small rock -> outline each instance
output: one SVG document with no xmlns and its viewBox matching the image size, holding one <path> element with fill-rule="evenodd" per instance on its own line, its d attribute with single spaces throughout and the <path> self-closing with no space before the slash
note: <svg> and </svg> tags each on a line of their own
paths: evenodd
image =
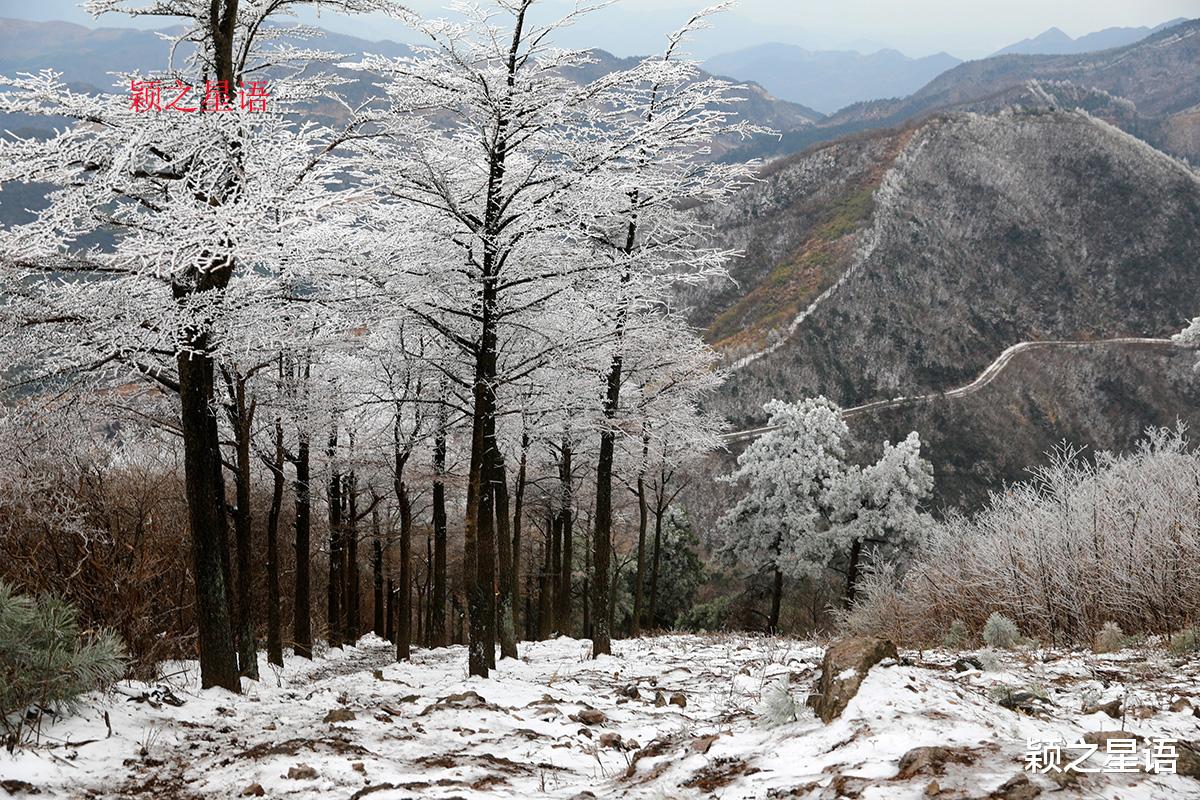
<svg viewBox="0 0 1200 800">
<path fill-rule="evenodd" d="M 322 720 L 327 723 L 336 723 L 352 721 L 356 719 L 356 715 L 352 710 L 345 708 L 338 708 L 328 712 Z"/>
<path fill-rule="evenodd" d="M 664 707 L 668 704 L 665 695 L 660 691 L 656 691 L 654 701 L 654 705 L 657 707 Z"/>
<path fill-rule="evenodd" d="M 982 671 L 983 667 L 982 662 L 977 658 L 973 656 L 965 656 L 957 659 L 953 666 L 954 670 L 959 673 L 974 670 Z"/>
<path fill-rule="evenodd" d="M 26 781 L 14 779 L 5 779 L 0 781 L 0 788 L 3 788 L 9 795 L 26 794 L 32 795 L 41 794 L 41 789 Z"/>
<path fill-rule="evenodd" d="M 377 681 L 382 681 L 384 678 L 382 669 L 373 670 L 373 678 Z"/>
<path fill-rule="evenodd" d="M 1030 782 L 1028 777 L 1024 774 L 1018 774 L 1004 783 L 996 790 L 989 795 L 989 800 L 1032 800 L 1042 794 L 1041 788 Z"/>
<path fill-rule="evenodd" d="M 826 650 L 822 663 L 822 671 L 814 693 L 807 701 L 822 721 L 828 723 L 840 715 L 854 696 L 869 670 L 885 658 L 898 659 L 896 647 L 891 641 L 870 637 L 856 637 L 837 641 Z"/>
<path fill-rule="evenodd" d="M 640 745 L 636 739 L 630 739 L 625 741 L 625 748 L 628 750 L 635 751 L 640 749 Z"/>
<path fill-rule="evenodd" d="M 1116 699 L 1106 703 L 1086 706 L 1083 710 L 1084 714 L 1104 713 L 1114 719 L 1120 719 L 1122 714 L 1122 704 L 1120 699 Z"/>
<path fill-rule="evenodd" d="M 265 795 L 265 791 L 261 784 L 257 783 L 252 783 L 241 792 L 241 796 L 246 797 L 260 797 Z"/>
<path fill-rule="evenodd" d="M 999 705 L 1008 709 L 1032 715 L 1039 715 L 1043 710 L 1043 706 L 1051 705 L 1047 699 L 1031 692 L 1022 690 L 1006 691 L 998 700 Z"/>
<path fill-rule="evenodd" d="M 600 710 L 587 708 L 589 709 L 583 709 L 576 714 L 571 716 L 571 719 L 589 725 L 599 725 L 606 721 L 606 715 Z"/>
<path fill-rule="evenodd" d="M 570 800 L 593 800 L 596 796 L 590 791 L 585 790 L 580 792 L 573 796 Z"/>
<path fill-rule="evenodd" d="M 691 746 L 692 750 L 700 754 L 705 754 L 710 750 L 711 746 L 720 736 L 720 734 L 715 734 L 697 738 L 692 741 Z"/>
<path fill-rule="evenodd" d="M 1152 717 L 1157 713 L 1157 709 L 1149 706 L 1138 706 L 1127 710 L 1127 716 L 1134 719 L 1148 719 Z"/>
<path fill-rule="evenodd" d="M 614 733 L 603 733 L 599 738 L 599 743 L 601 747 L 616 749 L 621 749 L 623 742 L 623 740 L 620 734 Z"/>
<path fill-rule="evenodd" d="M 589 729 L 585 728 L 581 728 L 577 731 L 577 735 L 582 736 L 589 739 L 593 738 L 593 734 Z"/>
<path fill-rule="evenodd" d="M 1176 748 L 1178 756 L 1176 771 L 1178 775 L 1200 779 L 1200 744 L 1193 742 L 1185 742 L 1179 741 Z"/>
<path fill-rule="evenodd" d="M 920 775 L 939 775 L 944 774 L 946 764 L 972 764 L 975 760 L 975 754 L 968 748 L 952 748 L 934 746 L 914 748 L 905 753 L 900 759 L 897 779 L 904 780 Z"/>
<path fill-rule="evenodd" d="M 677 692 L 672 694 L 669 701 L 670 704 L 682 708 L 686 708 L 687 702 L 685 695 Z"/>
<path fill-rule="evenodd" d="M 286 777 L 293 780 L 311 780 L 317 778 L 318 774 L 315 768 L 306 764 L 300 764 L 289 768 Z"/>
<path fill-rule="evenodd" d="M 634 684 L 624 687 L 621 691 L 621 696 L 631 699 L 637 699 L 641 696 L 638 687 Z"/>
<path fill-rule="evenodd" d="M 1169 705 L 1170 711 L 1177 713 L 1188 713 L 1192 711 L 1192 704 L 1185 698 L 1180 698 Z"/>
<path fill-rule="evenodd" d="M 270 722 L 264 726 L 264 730 L 274 731 L 278 728 L 274 722 Z"/>
<path fill-rule="evenodd" d="M 923 794 L 928 797 L 933 797 L 940 793 L 941 789 L 939 784 L 936 780 L 932 780 L 925 788 Z"/>
<path fill-rule="evenodd" d="M 232 717 L 236 715 L 236 713 L 233 709 L 226 707 L 217 707 L 216 711 L 219 716 L 226 717 Z"/>
</svg>

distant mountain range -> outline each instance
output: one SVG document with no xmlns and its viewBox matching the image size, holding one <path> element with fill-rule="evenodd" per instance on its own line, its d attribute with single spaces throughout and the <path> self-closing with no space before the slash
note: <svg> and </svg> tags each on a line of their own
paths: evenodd
<svg viewBox="0 0 1200 800">
<path fill-rule="evenodd" d="M 946 52 L 914 60 L 891 48 L 866 55 L 852 51 L 814 51 L 787 44 L 770 43 L 711 58 L 704 63 L 704 68 L 712 73 L 757 83 L 779 98 L 808 106 L 824 113 L 832 113 L 855 102 L 911 94 L 943 72 L 962 62 Z"/>
<path fill-rule="evenodd" d="M 778 139 L 761 138 L 725 156 L 730 160 L 784 155 L 853 134 L 906 124 L 929 115 L 947 111 L 993 112 L 1009 107 L 1052 109 L 1081 108 L 1174 155 L 1200 160 L 1200 18 L 1165 28 L 1133 44 L 1093 53 L 1064 55 L 1003 55 L 961 64 L 945 72 L 908 97 L 864 102 L 849 106 L 809 127 L 786 132 Z"/>
<path fill-rule="evenodd" d="M 738 80 L 753 81 L 778 98 L 807 106 L 829 115 L 856 103 L 904 97 L 916 92 L 939 76 L 964 62 L 945 52 L 920 58 L 911 58 L 893 49 L 881 49 L 868 53 L 845 50 L 815 50 L 788 44 L 768 43 L 716 56 L 704 62 L 705 70 Z M 1155 27 L 1132 27 L 1110 28 L 1074 38 L 1056 28 L 1001 49 L 995 55 L 1072 55 L 1127 46 L 1187 20 L 1180 18 Z"/>
<path fill-rule="evenodd" d="M 1085 35 L 1078 38 L 1073 38 L 1058 28 L 1051 28 L 1035 37 L 1017 42 L 994 53 L 995 56 L 1014 54 L 1039 55 L 1065 55 L 1099 51 L 1129 45 L 1141 40 L 1159 31 L 1185 22 L 1187 18 L 1178 18 L 1154 27 L 1113 27 Z"/>
</svg>

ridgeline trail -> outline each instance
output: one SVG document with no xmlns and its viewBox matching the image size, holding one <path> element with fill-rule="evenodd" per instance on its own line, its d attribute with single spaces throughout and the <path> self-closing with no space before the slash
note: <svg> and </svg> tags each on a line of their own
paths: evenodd
<svg viewBox="0 0 1200 800">
<path fill-rule="evenodd" d="M 942 399 L 953 399 L 972 395 L 992 383 L 1007 366 L 1016 355 L 1028 351 L 1046 349 L 1078 349 L 1111 346 L 1183 347 L 1170 339 L 1125 337 L 1086 341 L 1050 340 L 1021 342 L 1008 348 L 970 383 L 947 391 L 875 401 L 843 410 L 843 417 L 849 419 L 859 415 L 890 408 L 917 404 Z M 751 441 L 775 429 L 775 426 L 765 426 L 726 434 L 722 438 L 725 444 L 734 444 Z"/>
</svg>

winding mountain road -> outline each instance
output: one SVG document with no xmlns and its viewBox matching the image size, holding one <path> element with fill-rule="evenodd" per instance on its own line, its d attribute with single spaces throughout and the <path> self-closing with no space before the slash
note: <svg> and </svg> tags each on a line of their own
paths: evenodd
<svg viewBox="0 0 1200 800">
<path fill-rule="evenodd" d="M 1087 341 L 1049 340 L 1020 342 L 1008 348 L 971 383 L 947 391 L 908 397 L 900 397 L 873 402 L 842 410 L 842 416 L 847 419 L 863 414 L 884 409 L 917 404 L 935 400 L 965 397 L 974 394 L 992 383 L 1018 354 L 1035 350 L 1080 349 L 1110 346 L 1123 346 L 1182 347 L 1170 339 L 1152 338 L 1120 337 L 1107 339 Z M 725 434 L 722 440 L 727 444 L 734 444 L 753 440 L 773 430 L 777 426 L 767 426 Z"/>
</svg>

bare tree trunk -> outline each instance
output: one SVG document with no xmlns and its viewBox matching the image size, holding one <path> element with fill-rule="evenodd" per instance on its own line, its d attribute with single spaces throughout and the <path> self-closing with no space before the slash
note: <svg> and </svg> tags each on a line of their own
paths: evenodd
<svg viewBox="0 0 1200 800">
<path fill-rule="evenodd" d="M 519 610 L 521 603 L 520 581 L 521 575 L 522 522 L 523 506 L 526 483 L 529 440 L 527 432 L 523 432 L 521 453 L 516 480 L 512 520 L 512 550 L 513 556 L 510 572 L 512 615 L 513 630 L 520 630 Z"/>
<path fill-rule="evenodd" d="M 649 431 L 643 425 L 643 446 L 641 467 L 638 474 L 636 488 L 639 513 L 639 523 L 632 626 L 632 635 L 635 639 L 641 635 L 644 596 L 646 538 L 648 523 L 648 508 L 645 483 L 645 467 L 647 463 L 650 439 Z"/>
<path fill-rule="evenodd" d="M 393 580 L 389 577 L 387 581 L 386 622 L 386 639 L 390 642 L 396 642 L 395 626 L 396 616 L 396 592 Z"/>
<path fill-rule="evenodd" d="M 272 498 L 268 516 L 266 535 L 267 613 L 267 653 L 269 663 L 279 666 L 283 666 L 281 623 L 281 593 L 279 575 L 278 532 L 284 489 L 284 470 L 285 456 L 282 421 L 277 418 L 275 424 L 275 453 L 271 468 L 273 479 Z"/>
<path fill-rule="evenodd" d="M 423 639 L 426 648 L 434 647 L 432 628 L 433 621 L 432 604 L 433 587 L 432 583 L 433 567 L 434 561 L 432 532 L 427 530 L 426 537 L 426 560 L 424 590 L 425 601 Z"/>
<path fill-rule="evenodd" d="M 552 615 L 554 607 L 554 594 L 559 583 L 557 579 L 557 569 L 553 554 L 557 547 L 556 529 L 558 525 L 553 518 L 547 517 L 546 542 L 543 548 L 541 567 L 538 578 L 539 599 L 537 636 L 538 640 L 547 640 L 552 630 Z"/>
<path fill-rule="evenodd" d="M 226 506 L 219 435 L 212 404 L 214 393 L 214 364 L 209 352 L 207 334 L 192 331 L 188 337 L 189 347 L 180 351 L 177 360 L 185 468 L 185 484 L 192 543 L 192 567 L 195 588 L 201 682 L 203 687 L 219 686 L 234 692 L 241 692 L 233 628 L 231 623 L 226 576 L 227 548 Z"/>
<path fill-rule="evenodd" d="M 329 527 L 329 551 L 327 605 L 328 643 L 330 647 L 339 648 L 343 645 L 342 624 L 343 562 L 344 556 L 342 545 L 342 502 L 341 498 L 342 478 L 337 469 L 337 455 L 338 433 L 336 420 L 332 426 L 328 444 L 327 455 L 331 472 L 328 489 Z"/>
<path fill-rule="evenodd" d="M 502 658 L 517 658 L 516 635 L 514 619 L 512 571 L 514 562 L 513 544 L 509 524 L 509 502 L 505 464 L 502 457 L 496 456 L 492 476 L 492 488 L 495 510 L 496 538 L 498 550 L 499 572 L 497 623 Z"/>
<path fill-rule="evenodd" d="M 372 557 L 373 597 L 373 632 L 382 639 L 385 635 L 384 607 L 383 550 L 383 545 L 381 536 L 378 507 L 372 509 L 373 552 Z"/>
<path fill-rule="evenodd" d="M 346 628 L 345 633 L 348 643 L 354 644 L 359 639 L 361 627 L 360 604 L 360 569 L 358 559 L 358 531 L 357 500 L 358 488 L 355 474 L 352 469 L 346 479 L 345 547 L 347 556 L 346 587 Z"/>
<path fill-rule="evenodd" d="M 610 585 L 609 578 L 612 517 L 612 477 L 615 443 L 615 432 L 607 427 L 601 434 L 597 471 L 595 518 L 592 547 L 594 579 L 593 583 L 595 619 L 593 623 L 592 644 L 593 657 L 611 653 L 611 628 L 608 616 Z M 605 417 L 612 423 L 618 408 L 623 359 L 619 349 L 613 357 L 607 380 L 607 388 L 604 410 Z"/>
<path fill-rule="evenodd" d="M 773 635 L 778 634 L 782 595 L 783 575 L 779 568 L 774 571 L 772 598 L 771 608 L 768 623 L 768 633 Z"/>
<path fill-rule="evenodd" d="M 852 542 L 847 572 L 847 583 L 845 595 L 846 606 L 849 607 L 854 604 L 856 597 L 857 585 L 859 577 L 862 546 L 862 540 L 857 538 Z"/>
<path fill-rule="evenodd" d="M 444 647 L 449 643 L 446 617 L 447 595 L 447 519 L 444 478 L 446 469 L 446 406 L 440 406 L 434 449 L 434 459 L 435 479 L 433 485 L 433 532 L 434 544 L 433 567 L 433 592 L 431 600 L 431 644 L 436 647 Z"/>
<path fill-rule="evenodd" d="M 406 485 L 401 483 L 398 488 L 398 500 L 400 511 L 399 571 L 397 591 L 397 660 L 409 660 L 411 645 L 411 586 L 412 582 L 411 571 L 411 549 L 412 519 L 411 504 Z"/>
<path fill-rule="evenodd" d="M 593 575 L 592 562 L 592 551 L 590 546 L 584 546 L 584 553 L 583 582 L 581 595 L 582 609 L 582 637 L 590 639 L 594 630 L 593 617 L 591 583 Z"/>
<path fill-rule="evenodd" d="M 610 553 L 611 563 L 615 565 L 611 571 L 611 580 L 609 593 L 609 603 L 606 609 L 601 611 L 606 618 L 610 632 L 616 630 L 615 621 L 615 609 L 617 594 L 617 589 L 622 569 L 622 565 L 617 559 L 615 549 Z"/>
<path fill-rule="evenodd" d="M 648 621 L 651 627 L 657 627 L 658 595 L 658 585 L 660 569 L 662 522 L 665 510 L 660 503 L 655 509 L 655 519 L 650 588 L 649 617 Z"/>
<path fill-rule="evenodd" d="M 555 626 L 561 634 L 570 634 L 572 610 L 573 546 L 573 507 L 574 503 L 572 473 L 572 448 L 569 439 L 563 438 L 560 466 L 561 500 L 562 506 L 560 511 L 561 527 L 561 559 L 558 577 L 560 582 L 556 597 Z"/>
<path fill-rule="evenodd" d="M 490 561 L 494 546 L 490 537 L 490 524 L 487 532 L 480 529 L 485 518 L 490 523 L 491 504 L 485 509 L 481 496 L 484 492 L 484 418 L 487 414 L 486 403 L 486 381 L 481 356 L 477 356 L 476 377 L 474 391 L 471 456 L 468 476 L 467 503 L 464 525 L 464 587 L 467 599 L 468 627 L 468 667 L 470 675 L 487 677 L 489 668 L 487 650 L 491 648 L 486 621 L 489 615 L 492 580 L 491 571 L 484 565 Z"/>
<path fill-rule="evenodd" d="M 311 607 L 311 499 L 310 444 L 308 433 L 302 430 L 298 434 L 298 442 L 295 463 L 295 559 L 294 596 L 293 648 L 296 655 L 312 659 L 313 650 Z"/>
<path fill-rule="evenodd" d="M 259 678 L 251 599 L 252 581 L 251 442 L 252 425 L 255 408 L 254 400 L 248 401 L 246 389 L 246 377 L 222 368 L 229 396 L 226 412 L 234 434 L 235 464 L 235 488 L 236 506 L 234 510 L 235 545 L 237 570 L 236 581 L 237 613 L 236 617 L 239 669 L 241 675 L 255 680 Z"/>
<path fill-rule="evenodd" d="M 395 465 L 394 486 L 400 514 L 399 566 L 397 610 L 396 649 L 397 660 L 406 660 L 410 659 L 411 641 L 411 551 L 412 517 L 411 501 L 404 478 L 404 471 L 410 452 L 402 446 L 400 436 L 400 420 L 398 416 L 395 422 Z"/>
</svg>

